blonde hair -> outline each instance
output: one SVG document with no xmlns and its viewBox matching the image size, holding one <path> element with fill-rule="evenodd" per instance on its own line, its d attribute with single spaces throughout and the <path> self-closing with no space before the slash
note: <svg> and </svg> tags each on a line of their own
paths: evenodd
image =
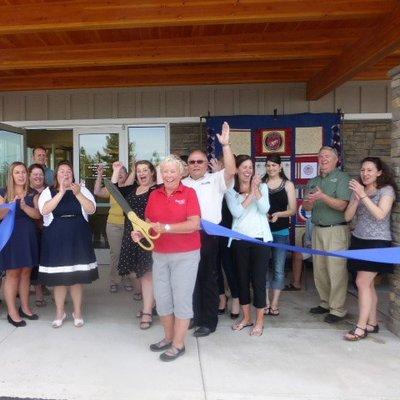
<svg viewBox="0 0 400 400">
<path fill-rule="evenodd" d="M 24 187 L 24 192 L 28 193 L 29 185 L 29 180 L 28 176 L 29 176 L 28 170 L 25 164 L 22 162 L 16 161 L 18 162 L 13 162 L 10 166 L 8 172 L 7 184 L 6 193 L 6 202 L 10 202 L 14 201 L 15 195 L 15 184 L 13 176 L 13 172 L 16 167 L 19 166 L 23 166 L 25 170 L 26 174 L 26 181 Z"/>
<path fill-rule="evenodd" d="M 166 156 L 164 160 L 160 163 L 160 171 L 162 171 L 163 167 L 167 164 L 173 163 L 177 165 L 181 176 L 183 176 L 184 170 L 185 170 L 185 166 L 184 162 L 177 156 L 172 154 L 167 156 Z"/>
</svg>

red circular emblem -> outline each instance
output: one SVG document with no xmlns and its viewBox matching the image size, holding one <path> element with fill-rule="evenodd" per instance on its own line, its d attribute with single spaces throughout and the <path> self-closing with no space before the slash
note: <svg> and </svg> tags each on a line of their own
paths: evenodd
<svg viewBox="0 0 400 400">
<path fill-rule="evenodd" d="M 279 132 L 273 131 L 268 133 L 267 133 L 264 138 L 264 145 L 267 150 L 273 152 L 273 151 L 277 151 L 282 145 L 282 138 Z"/>
</svg>

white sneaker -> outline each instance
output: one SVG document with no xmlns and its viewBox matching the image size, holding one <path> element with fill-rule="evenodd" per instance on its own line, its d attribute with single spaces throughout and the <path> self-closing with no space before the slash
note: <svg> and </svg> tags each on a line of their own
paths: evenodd
<svg viewBox="0 0 400 400">
<path fill-rule="evenodd" d="M 74 326 L 77 327 L 82 327 L 84 324 L 84 320 L 80 318 L 75 318 L 74 313 L 72 313 L 72 317 L 74 318 Z"/>
<path fill-rule="evenodd" d="M 58 328 L 62 326 L 64 321 L 67 317 L 66 313 L 64 312 L 62 319 L 55 319 L 52 323 L 52 327 L 54 328 Z"/>
</svg>

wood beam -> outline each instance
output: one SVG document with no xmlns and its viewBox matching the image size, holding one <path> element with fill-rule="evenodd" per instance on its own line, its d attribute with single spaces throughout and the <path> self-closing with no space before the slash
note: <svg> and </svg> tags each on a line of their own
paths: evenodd
<svg viewBox="0 0 400 400">
<path fill-rule="evenodd" d="M 37 2 L 25 4 L 7 5 L 0 6 L 0 34 L 8 34 L 65 30 L 81 30 L 171 26 L 181 26 L 197 24 L 231 24 L 265 22 L 306 21 L 324 21 L 340 19 L 371 18 L 382 16 L 390 12 L 395 6 L 398 0 L 301 0 L 197 0 L 185 1 L 171 0 L 163 2 L 152 0 L 133 1 L 129 0 L 96 0 L 78 1 L 67 1 Z"/>
<path fill-rule="evenodd" d="M 335 58 L 328 66 L 318 73 L 308 82 L 307 89 L 307 98 L 310 100 L 316 100 L 348 80 L 352 79 L 364 70 L 372 66 L 400 47 L 400 3 L 388 16 L 384 18 L 371 30 L 354 44 L 345 48 L 342 53 Z"/>
<path fill-rule="evenodd" d="M 53 46 L 33 48 L 6 49 L 0 50 L 0 70 L 54 68 L 92 66 L 133 65 L 167 63 L 218 62 L 233 61 L 252 61 L 282 59 L 303 59 L 329 57 L 338 55 L 347 41 L 346 37 L 329 38 L 323 35 L 319 36 L 309 33 L 303 37 L 300 33 L 292 32 L 291 35 L 287 34 L 279 38 L 279 33 L 250 34 L 189 37 L 168 39 L 154 39 L 79 45 Z"/>
</svg>

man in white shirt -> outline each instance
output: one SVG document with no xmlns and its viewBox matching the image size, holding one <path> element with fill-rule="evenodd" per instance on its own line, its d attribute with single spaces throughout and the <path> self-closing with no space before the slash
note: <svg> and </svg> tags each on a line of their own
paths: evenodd
<svg viewBox="0 0 400 400">
<path fill-rule="evenodd" d="M 207 172 L 208 166 L 207 154 L 200 150 L 196 150 L 190 153 L 188 161 L 189 176 L 182 180 L 182 184 L 195 189 L 199 202 L 202 218 L 216 224 L 220 223 L 222 218 L 221 211 L 224 193 L 232 184 L 236 169 L 234 156 L 231 149 L 229 140 L 230 134 L 229 125 L 224 121 L 221 134 L 216 136 L 222 147 L 225 169 L 212 174 Z M 219 295 L 217 277 L 217 270 L 218 238 L 201 232 L 202 247 L 197 279 L 193 297 L 194 317 L 194 325 L 198 327 L 193 334 L 197 337 L 206 336 L 215 331 L 218 320 Z"/>
</svg>

